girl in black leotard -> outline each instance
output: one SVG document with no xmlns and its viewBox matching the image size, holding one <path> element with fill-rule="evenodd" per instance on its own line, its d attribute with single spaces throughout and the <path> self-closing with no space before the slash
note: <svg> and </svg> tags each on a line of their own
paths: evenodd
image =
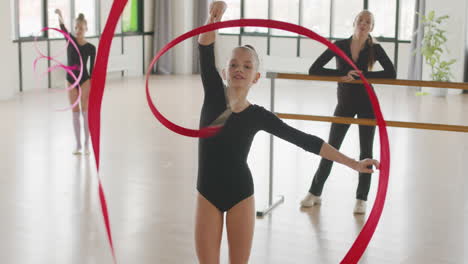
<svg viewBox="0 0 468 264">
<path fill-rule="evenodd" d="M 222 70 L 222 75 L 228 85 L 226 87 L 215 66 L 214 50 L 215 32 L 209 32 L 199 35 L 199 45 L 201 74 L 205 95 L 201 113 L 200 128 L 216 124 L 225 124 L 217 135 L 199 141 L 199 164 L 197 185 L 198 189 L 195 231 L 196 249 L 199 263 L 219 263 L 220 248 L 225 212 L 230 263 L 248 263 L 252 242 L 255 218 L 252 177 L 247 162 L 247 158 L 251 144 L 255 135 L 260 129 L 290 142 L 308 151 L 338 162 L 362 172 L 373 172 L 368 166 L 379 166 L 376 160 L 367 159 L 358 162 L 342 154 L 319 138 L 302 132 L 287 125 L 272 113 L 260 106 L 252 104 L 246 100 L 250 87 L 258 81 L 260 75 L 258 71 L 259 59 L 254 49 L 250 46 L 235 47 L 226 68 Z M 210 6 L 208 23 L 219 22 L 227 6 L 223 1 L 215 1 Z"/>
<path fill-rule="evenodd" d="M 342 40 L 336 41 L 336 45 L 348 55 L 367 78 L 396 78 L 394 66 L 381 46 L 368 33 L 372 31 L 374 24 L 374 18 L 371 12 L 364 10 L 357 15 L 354 23 L 355 31 L 352 37 Z M 338 85 L 338 104 L 335 110 L 334 116 L 353 117 L 356 115 L 360 118 L 374 118 L 373 110 L 364 86 L 361 84 L 350 84 L 345 82 L 354 80 L 359 74 L 341 58 L 337 56 L 334 52 L 328 49 L 316 60 L 310 68 L 309 73 L 313 75 L 336 76 L 342 76 L 341 81 Z M 315 175 L 308 194 L 300 204 L 305 207 L 311 207 L 321 202 L 320 196 L 326 180 L 331 171 L 332 161 L 323 158 Z M 367 197 L 370 187 L 371 175 L 367 173 L 359 173 L 359 182 L 356 193 L 356 204 L 354 209 L 354 213 L 359 214 L 364 214 L 366 210 L 366 203 Z M 359 125 L 360 145 L 361 150 L 360 159 L 368 158 L 372 158 L 373 143 L 375 130 L 375 126 L 369 126 Z M 346 133 L 349 127 L 347 124 L 332 124 L 328 143 L 334 147 L 339 149 Z M 337 69 L 328 69 L 323 67 L 334 57 L 336 57 L 336 61 Z M 371 71 L 376 60 L 382 65 L 384 71 Z"/>
<path fill-rule="evenodd" d="M 81 99 L 79 104 L 73 108 L 73 124 L 76 143 L 76 147 L 72 154 L 78 155 L 81 154 L 82 144 L 81 145 L 80 126 L 80 105 L 83 118 L 83 123 L 85 139 L 84 150 L 85 154 L 89 154 L 89 141 L 88 118 L 87 110 L 88 106 L 88 101 L 90 89 L 90 79 L 94 64 L 96 52 L 96 49 L 94 45 L 86 41 L 85 36 L 87 29 L 87 22 L 83 14 L 79 14 L 75 21 L 75 35 L 69 34 L 78 47 L 82 57 L 83 63 L 83 73 L 81 79 L 78 81 L 81 88 Z M 67 49 L 68 65 L 71 66 L 80 66 L 80 60 L 78 54 L 73 46 L 69 45 Z M 69 97 L 70 103 L 74 103 L 78 98 L 78 86 L 77 89 L 73 89 L 69 91 Z M 61 29 L 68 32 L 65 26 L 61 11 L 58 8 L 55 12 L 59 17 L 59 21 Z M 69 86 L 75 82 L 75 79 L 67 73 L 67 82 Z M 77 78 L 79 74 L 79 70 L 72 70 Z M 87 66 L 88 58 L 90 63 L 90 70 L 88 71 Z"/>
</svg>

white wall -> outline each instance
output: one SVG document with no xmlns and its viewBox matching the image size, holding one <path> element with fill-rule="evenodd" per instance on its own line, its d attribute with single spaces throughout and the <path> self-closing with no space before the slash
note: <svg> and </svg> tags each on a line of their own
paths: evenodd
<svg viewBox="0 0 468 264">
<path fill-rule="evenodd" d="M 0 100 L 6 100 L 12 98 L 19 90 L 19 80 L 18 51 L 17 44 L 13 43 L 12 34 L 13 22 L 12 15 L 12 5 L 13 1 L 8 0 L 0 1 L 0 10 L 2 10 L 2 14 L 0 17 L 0 36 L 4 36 L 0 40 L 0 48 L 2 55 L 2 61 L 0 64 L 0 80 L 3 82 L 0 86 Z"/>
<path fill-rule="evenodd" d="M 47 59 L 42 59 L 38 61 L 35 73 L 33 67 L 34 60 L 39 56 L 35 50 L 34 46 L 34 42 L 25 42 L 20 45 L 22 45 L 22 69 L 23 91 L 39 90 L 47 87 L 48 83 L 48 79 L 47 74 L 43 75 L 47 70 Z M 47 47 L 46 42 L 38 42 L 37 45 L 43 54 L 47 54 Z M 17 60 L 17 56 L 15 59 Z"/>
<path fill-rule="evenodd" d="M 142 75 L 143 70 L 142 67 L 142 55 L 143 57 L 142 48 L 142 42 L 143 40 L 141 36 L 132 36 L 130 37 L 125 37 L 124 46 L 124 53 L 126 58 L 126 65 L 128 68 L 128 76 L 133 76 L 133 77 Z"/>
</svg>

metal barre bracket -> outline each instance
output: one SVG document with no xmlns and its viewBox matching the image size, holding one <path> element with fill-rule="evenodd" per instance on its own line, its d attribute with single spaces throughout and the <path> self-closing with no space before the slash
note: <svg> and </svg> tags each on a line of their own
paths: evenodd
<svg viewBox="0 0 468 264">
<path fill-rule="evenodd" d="M 266 72 L 266 78 L 268 78 L 272 79 L 277 78 L 278 73 L 276 72 Z"/>
<path fill-rule="evenodd" d="M 280 195 L 279 198 L 274 203 L 270 204 L 267 208 L 262 211 L 257 211 L 256 214 L 257 217 L 263 217 L 267 215 L 269 213 L 275 208 L 279 205 L 285 201 L 283 200 L 285 200 L 283 195 Z"/>
</svg>

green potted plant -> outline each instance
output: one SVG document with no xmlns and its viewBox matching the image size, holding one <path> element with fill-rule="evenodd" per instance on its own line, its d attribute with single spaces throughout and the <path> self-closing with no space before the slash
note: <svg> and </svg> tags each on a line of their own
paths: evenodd
<svg viewBox="0 0 468 264">
<path fill-rule="evenodd" d="M 426 65 L 430 66 L 431 72 L 431 77 L 433 81 L 450 81 L 450 78 L 453 77 L 450 67 L 456 62 L 456 58 L 449 61 L 442 60 L 442 56 L 445 51 L 449 52 L 446 46 L 447 39 L 445 30 L 441 29 L 442 24 L 450 17 L 448 15 L 436 16 L 435 11 L 431 10 L 426 16 L 422 15 L 421 21 L 424 26 L 424 36 L 420 50 L 420 51 L 424 58 Z M 445 96 L 448 90 L 444 88 L 423 88 L 423 90 L 438 96 Z"/>
</svg>

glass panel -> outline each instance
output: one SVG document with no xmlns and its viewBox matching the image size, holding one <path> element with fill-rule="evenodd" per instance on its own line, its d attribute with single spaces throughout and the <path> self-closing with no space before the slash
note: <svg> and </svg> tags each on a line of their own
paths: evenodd
<svg viewBox="0 0 468 264">
<path fill-rule="evenodd" d="M 19 0 L 19 22 L 20 26 L 19 29 L 20 33 L 20 37 L 24 37 L 41 36 L 40 30 L 44 27 L 43 22 L 43 17 L 42 12 L 43 8 L 42 1 L 34 0 Z"/>
<path fill-rule="evenodd" d="M 411 40 L 412 35 L 413 31 L 415 12 L 415 0 L 404 0 L 402 1 L 400 0 L 400 8 L 399 13 L 400 17 L 399 24 L 399 39 L 402 40 Z"/>
<path fill-rule="evenodd" d="M 258 0 L 254 1 L 244 1 L 244 18 L 266 19 L 268 19 L 268 0 Z M 256 33 L 266 33 L 268 32 L 268 28 L 258 27 L 247 27 L 243 29 L 245 32 Z"/>
<path fill-rule="evenodd" d="M 139 32 L 139 22 L 138 24 L 139 18 L 138 11 L 139 5 L 139 1 L 137 0 L 129 0 L 123 12 L 122 19 L 122 31 L 125 32 Z"/>
<path fill-rule="evenodd" d="M 299 0 L 288 0 L 290 1 L 282 0 L 272 0 L 272 19 L 292 23 L 299 24 Z M 280 30 L 272 29 L 272 35 L 279 36 L 296 36 L 298 34 Z"/>
<path fill-rule="evenodd" d="M 225 0 L 226 3 L 228 7 L 223 17 L 223 21 L 230 20 L 240 19 L 240 10 L 241 5 L 240 0 Z M 238 34 L 240 33 L 240 29 L 239 27 L 235 27 L 233 28 L 227 28 L 221 29 L 220 28 L 219 33 Z"/>
<path fill-rule="evenodd" d="M 72 29 L 71 22 L 72 20 L 70 16 L 70 12 L 71 8 L 69 0 L 49 0 L 47 1 L 48 5 L 47 11 L 48 21 L 48 26 L 51 27 L 59 28 L 59 22 L 57 14 L 55 14 L 55 9 L 60 9 L 62 13 L 63 19 L 64 17 L 64 23 L 69 32 L 73 32 L 73 27 Z M 64 36 L 61 34 L 53 30 L 50 30 L 48 34 L 50 38 L 61 38 Z"/>
<path fill-rule="evenodd" d="M 395 38 L 396 9 L 396 0 L 373 0 L 369 2 L 369 9 L 374 15 L 375 20 L 375 24 L 373 32 L 371 32 L 372 36 L 376 37 L 380 37 Z"/>
<path fill-rule="evenodd" d="M 302 2 L 302 18 L 301 25 L 312 30 L 313 31 L 325 37 L 330 37 L 330 14 L 331 0 L 307 0 Z"/>
<path fill-rule="evenodd" d="M 333 14 L 333 18 L 332 25 L 333 26 L 332 33 L 332 37 L 342 38 L 346 38 L 352 35 L 354 31 L 353 23 L 356 15 L 363 9 L 363 0 L 334 0 L 333 11 L 332 9 Z"/>
<path fill-rule="evenodd" d="M 86 34 L 86 36 L 93 36 L 97 35 L 97 30 L 96 11 L 95 13 L 96 7 L 96 1 L 94 0 L 75 0 L 75 17 L 77 17 L 79 13 L 83 13 L 84 14 L 87 21 L 88 26 L 88 30 Z"/>
</svg>

